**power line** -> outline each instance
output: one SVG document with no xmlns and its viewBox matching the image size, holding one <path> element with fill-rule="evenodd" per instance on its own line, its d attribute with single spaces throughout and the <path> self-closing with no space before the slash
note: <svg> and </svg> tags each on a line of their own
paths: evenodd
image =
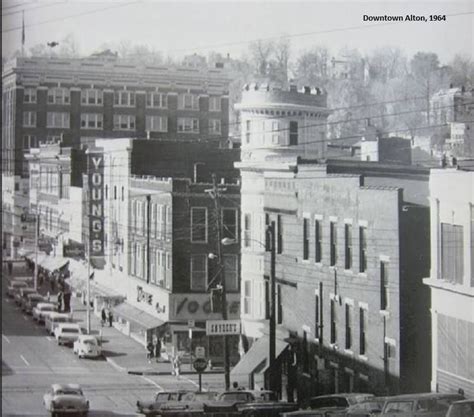
<svg viewBox="0 0 474 417">
<path fill-rule="evenodd" d="M 58 2 L 50 3 L 41 5 L 36 7 L 32 7 L 30 8 L 17 11 L 10 12 L 6 13 L 2 13 L 2 18 L 8 16 L 25 12 L 29 12 L 35 10 L 42 9 L 53 6 L 61 4 L 65 4 L 69 2 L 64 1 L 60 1 Z"/>
<path fill-rule="evenodd" d="M 15 5 L 8 6 L 4 7 L 2 7 L 2 11 L 4 10 L 8 10 L 14 8 L 20 7 L 33 4 L 34 3 L 36 2 L 32 1 L 30 2 L 26 2 Z"/>
</svg>

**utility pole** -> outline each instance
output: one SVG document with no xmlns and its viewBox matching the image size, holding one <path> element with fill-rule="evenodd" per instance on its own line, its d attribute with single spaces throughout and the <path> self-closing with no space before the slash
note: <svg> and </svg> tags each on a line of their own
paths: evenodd
<svg viewBox="0 0 474 417">
<path fill-rule="evenodd" d="M 224 321 L 228 319 L 227 310 L 226 290 L 225 279 L 225 269 L 224 260 L 222 254 L 221 227 L 221 217 L 219 199 L 219 192 L 226 189 L 219 189 L 217 183 L 216 175 L 212 174 L 213 186 L 212 190 L 207 190 L 213 199 L 215 207 L 217 246 L 217 254 L 219 262 L 221 279 L 220 281 L 222 289 L 222 293 L 221 297 L 222 303 L 222 318 Z M 230 373 L 229 354 L 228 339 L 225 334 L 223 338 L 224 374 L 225 378 L 225 388 L 227 391 L 230 387 Z"/>
<path fill-rule="evenodd" d="M 87 244 L 87 254 L 88 266 L 87 275 L 86 296 L 86 304 L 87 302 L 86 311 L 86 328 L 87 334 L 90 334 L 91 330 L 90 315 L 91 314 L 90 307 L 90 288 L 91 266 L 91 259 L 90 242 L 90 238 Z"/>
<path fill-rule="evenodd" d="M 38 249 L 39 241 L 38 243 L 39 237 L 39 226 L 40 228 L 39 219 L 39 215 L 38 211 L 35 215 L 35 257 L 34 278 L 34 287 L 35 291 L 37 291 L 38 281 Z"/>
<path fill-rule="evenodd" d="M 150 219 L 151 211 L 151 196 L 149 193 L 146 197 L 147 203 L 147 212 L 146 210 L 147 216 L 147 270 L 146 275 L 147 283 L 150 283 L 150 269 L 151 265 L 150 254 L 150 235 L 151 217 Z"/>
<path fill-rule="evenodd" d="M 275 221 L 272 221 L 268 227 L 267 232 L 269 235 L 269 239 L 271 254 L 270 277 L 270 306 L 269 329 L 269 389 L 276 393 L 275 361 L 276 363 L 276 275 L 275 269 L 276 265 L 275 229 Z"/>
</svg>

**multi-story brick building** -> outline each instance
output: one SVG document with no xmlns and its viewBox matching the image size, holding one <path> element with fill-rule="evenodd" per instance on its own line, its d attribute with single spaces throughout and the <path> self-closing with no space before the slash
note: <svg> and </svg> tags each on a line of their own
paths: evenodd
<svg viewBox="0 0 474 417">
<path fill-rule="evenodd" d="M 82 138 L 96 138 L 136 137 L 165 140 L 211 142 L 217 146 L 227 141 L 229 112 L 228 95 L 229 79 L 222 68 L 195 68 L 142 65 L 118 60 L 115 56 L 98 55 L 82 59 L 30 58 L 17 58 L 5 66 L 2 76 L 2 181 L 9 206 L 14 207 L 15 215 L 20 215 L 23 209 L 18 192 L 27 186 L 21 182 L 28 174 L 22 152 L 43 142 L 59 142 L 63 134 L 71 139 L 72 146 L 78 146 Z M 20 234 L 20 225 L 13 222 L 6 224 L 4 219 L 4 228 L 9 234 L 8 239 L 4 234 L 4 243 L 10 253 L 17 244 L 13 236 Z"/>
<path fill-rule="evenodd" d="M 474 206 L 473 191 L 474 173 L 472 168 L 461 168 L 456 169 L 452 168 L 431 170 L 430 181 L 431 231 L 431 267 L 430 276 L 423 281 L 431 288 L 432 349 L 432 364 L 431 387 L 433 391 L 445 393 L 462 391 L 466 397 L 474 397 L 474 391 L 474 325 Z"/>
<path fill-rule="evenodd" d="M 265 251 L 265 227 L 272 220 L 276 225 L 276 294 L 277 328 L 276 357 L 282 379 L 275 384 L 282 397 L 301 400 L 312 395 L 345 391 L 367 391 L 381 394 L 426 390 L 429 385 L 429 294 L 422 286 L 422 278 L 429 268 L 428 169 L 400 165 L 342 159 L 325 159 L 324 122 L 309 123 L 309 128 L 318 128 L 313 134 L 299 135 L 306 128 L 303 124 L 293 131 L 290 124 L 295 113 L 327 114 L 322 97 L 305 95 L 305 90 L 276 98 L 270 90 L 260 91 L 260 101 L 244 96 L 241 104 L 242 118 L 249 126 L 259 125 L 261 118 L 271 118 L 271 111 L 280 110 L 279 123 L 285 126 L 279 133 L 283 138 L 294 134 L 293 144 L 285 142 L 275 145 L 264 140 L 270 129 L 254 133 L 250 129 L 242 133 L 242 162 L 238 163 L 242 178 L 242 320 L 244 334 L 250 347 L 240 364 L 232 371 L 234 378 L 243 376 L 243 382 L 261 386 L 268 381 L 270 256 Z M 304 100 L 313 100 L 311 108 L 297 108 Z M 246 155 L 246 143 L 250 152 Z"/>
</svg>

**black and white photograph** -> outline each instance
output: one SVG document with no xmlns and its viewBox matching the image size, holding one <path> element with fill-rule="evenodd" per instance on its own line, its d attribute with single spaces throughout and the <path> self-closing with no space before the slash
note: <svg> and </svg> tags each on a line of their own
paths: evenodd
<svg viewBox="0 0 474 417">
<path fill-rule="evenodd" d="M 2 416 L 14 417 L 474 417 L 474 2 L 449 0 L 266 0 L 2 0 L 2 272 L 1 276 Z"/>
</svg>

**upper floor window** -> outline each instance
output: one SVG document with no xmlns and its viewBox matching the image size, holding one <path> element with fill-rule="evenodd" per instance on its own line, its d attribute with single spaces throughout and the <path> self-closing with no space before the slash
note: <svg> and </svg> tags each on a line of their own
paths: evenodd
<svg viewBox="0 0 474 417">
<path fill-rule="evenodd" d="M 322 221 L 319 219 L 315 219 L 315 262 L 319 264 L 322 260 Z"/>
<path fill-rule="evenodd" d="M 336 223 L 334 222 L 330 222 L 330 266 L 334 266 L 336 265 L 337 257 L 337 232 Z"/>
<path fill-rule="evenodd" d="M 237 223 L 238 211 L 235 209 L 230 209 L 226 208 L 222 210 L 222 225 L 223 223 L 222 237 L 237 240 L 238 238 L 237 227 Z"/>
<path fill-rule="evenodd" d="M 84 129 L 102 129 L 103 127 L 103 114 L 96 113 L 93 113 L 89 114 L 81 114 L 81 128 Z"/>
<path fill-rule="evenodd" d="M 309 219 L 304 217 L 303 222 L 303 260 L 308 260 L 309 258 L 309 238 L 310 240 L 309 231 Z"/>
<path fill-rule="evenodd" d="M 252 312 L 252 281 L 248 280 L 244 281 L 244 295 L 243 299 L 244 303 L 244 314 L 251 314 Z"/>
<path fill-rule="evenodd" d="M 135 94 L 134 92 L 126 91 L 116 91 L 114 94 L 114 105 L 117 106 L 130 107 L 134 107 L 135 105 Z"/>
<path fill-rule="evenodd" d="M 464 247 L 463 226 L 445 223 L 441 223 L 441 267 L 442 279 L 453 283 L 462 284 L 464 272 Z"/>
<path fill-rule="evenodd" d="M 294 121 L 290 121 L 289 126 L 289 145 L 298 145 L 298 122 Z"/>
<path fill-rule="evenodd" d="M 25 88 L 24 92 L 24 96 L 23 99 L 24 103 L 36 103 L 37 101 L 36 89 L 34 88 Z"/>
<path fill-rule="evenodd" d="M 352 268 L 352 224 L 345 224 L 344 227 L 345 227 L 344 231 L 345 249 L 345 269 L 348 270 Z"/>
<path fill-rule="evenodd" d="M 212 97 L 209 97 L 209 111 L 221 112 L 221 97 L 214 96 L 210 96 Z"/>
<path fill-rule="evenodd" d="M 221 132 L 221 121 L 217 119 L 209 119 L 209 133 L 212 134 L 220 134 Z"/>
<path fill-rule="evenodd" d="M 178 109 L 197 110 L 199 110 L 199 97 L 196 95 L 187 93 L 183 93 L 178 95 Z"/>
<path fill-rule="evenodd" d="M 367 228 L 365 227 L 359 227 L 359 249 L 360 253 L 359 258 L 359 272 L 363 273 L 366 272 L 367 268 Z"/>
<path fill-rule="evenodd" d="M 364 355 L 366 354 L 367 342 L 367 326 L 368 318 L 367 314 L 368 314 L 367 310 L 364 308 L 360 307 L 359 310 L 359 353 L 360 355 Z"/>
<path fill-rule="evenodd" d="M 194 243 L 203 243 L 207 242 L 207 207 L 191 207 L 191 241 Z"/>
<path fill-rule="evenodd" d="M 251 214 L 245 214 L 244 217 L 244 247 L 250 247 L 251 245 Z"/>
<path fill-rule="evenodd" d="M 69 104 L 70 102 L 70 93 L 68 89 L 64 88 L 56 87 L 58 88 L 53 88 L 48 90 L 48 103 L 51 104 Z"/>
<path fill-rule="evenodd" d="M 199 133 L 199 119 L 191 118 L 178 118 L 178 132 L 189 133 Z"/>
<path fill-rule="evenodd" d="M 87 89 L 81 91 L 81 104 L 86 105 L 102 105 L 103 103 L 103 92 L 99 90 L 93 89 Z"/>
<path fill-rule="evenodd" d="M 250 143 L 251 135 L 251 120 L 247 120 L 246 123 L 245 138 L 246 144 L 248 144 Z"/>
<path fill-rule="evenodd" d="M 238 256 L 229 254 L 229 255 L 223 255 L 224 263 L 225 277 L 225 281 L 226 291 L 238 291 Z"/>
<path fill-rule="evenodd" d="M 37 148 L 38 146 L 38 141 L 36 136 L 32 135 L 24 135 L 23 138 L 23 149 Z"/>
<path fill-rule="evenodd" d="M 191 277 L 191 290 L 198 291 L 205 291 L 207 284 L 207 278 L 208 274 L 207 269 L 207 264 L 208 258 L 206 254 L 200 255 L 191 255 L 191 263 L 190 267 L 191 271 L 190 275 Z"/>
<path fill-rule="evenodd" d="M 69 128 L 70 126 L 70 114 L 67 112 L 48 112 L 47 115 L 47 127 L 50 128 Z"/>
<path fill-rule="evenodd" d="M 277 215 L 277 225 L 276 223 L 277 229 L 277 233 L 276 250 L 278 254 L 282 254 L 283 252 L 283 245 L 284 247 L 283 240 L 283 232 L 284 228 L 283 223 L 283 219 L 281 215 Z"/>
<path fill-rule="evenodd" d="M 154 92 L 149 92 L 147 93 L 146 102 L 146 107 L 149 108 L 167 108 L 168 105 L 167 100 L 167 94 Z"/>
<path fill-rule="evenodd" d="M 23 127 L 36 127 L 36 112 L 28 111 L 27 112 L 23 112 Z"/>
<path fill-rule="evenodd" d="M 114 115 L 114 130 L 135 130 L 135 116 L 131 115 Z"/>
<path fill-rule="evenodd" d="M 386 262 L 380 262 L 380 310 L 387 310 L 389 306 L 389 284 L 388 263 Z"/>
<path fill-rule="evenodd" d="M 149 131 L 163 132 L 167 132 L 168 128 L 167 117 L 163 116 L 148 116 L 147 114 L 146 119 L 146 130 Z"/>
</svg>

